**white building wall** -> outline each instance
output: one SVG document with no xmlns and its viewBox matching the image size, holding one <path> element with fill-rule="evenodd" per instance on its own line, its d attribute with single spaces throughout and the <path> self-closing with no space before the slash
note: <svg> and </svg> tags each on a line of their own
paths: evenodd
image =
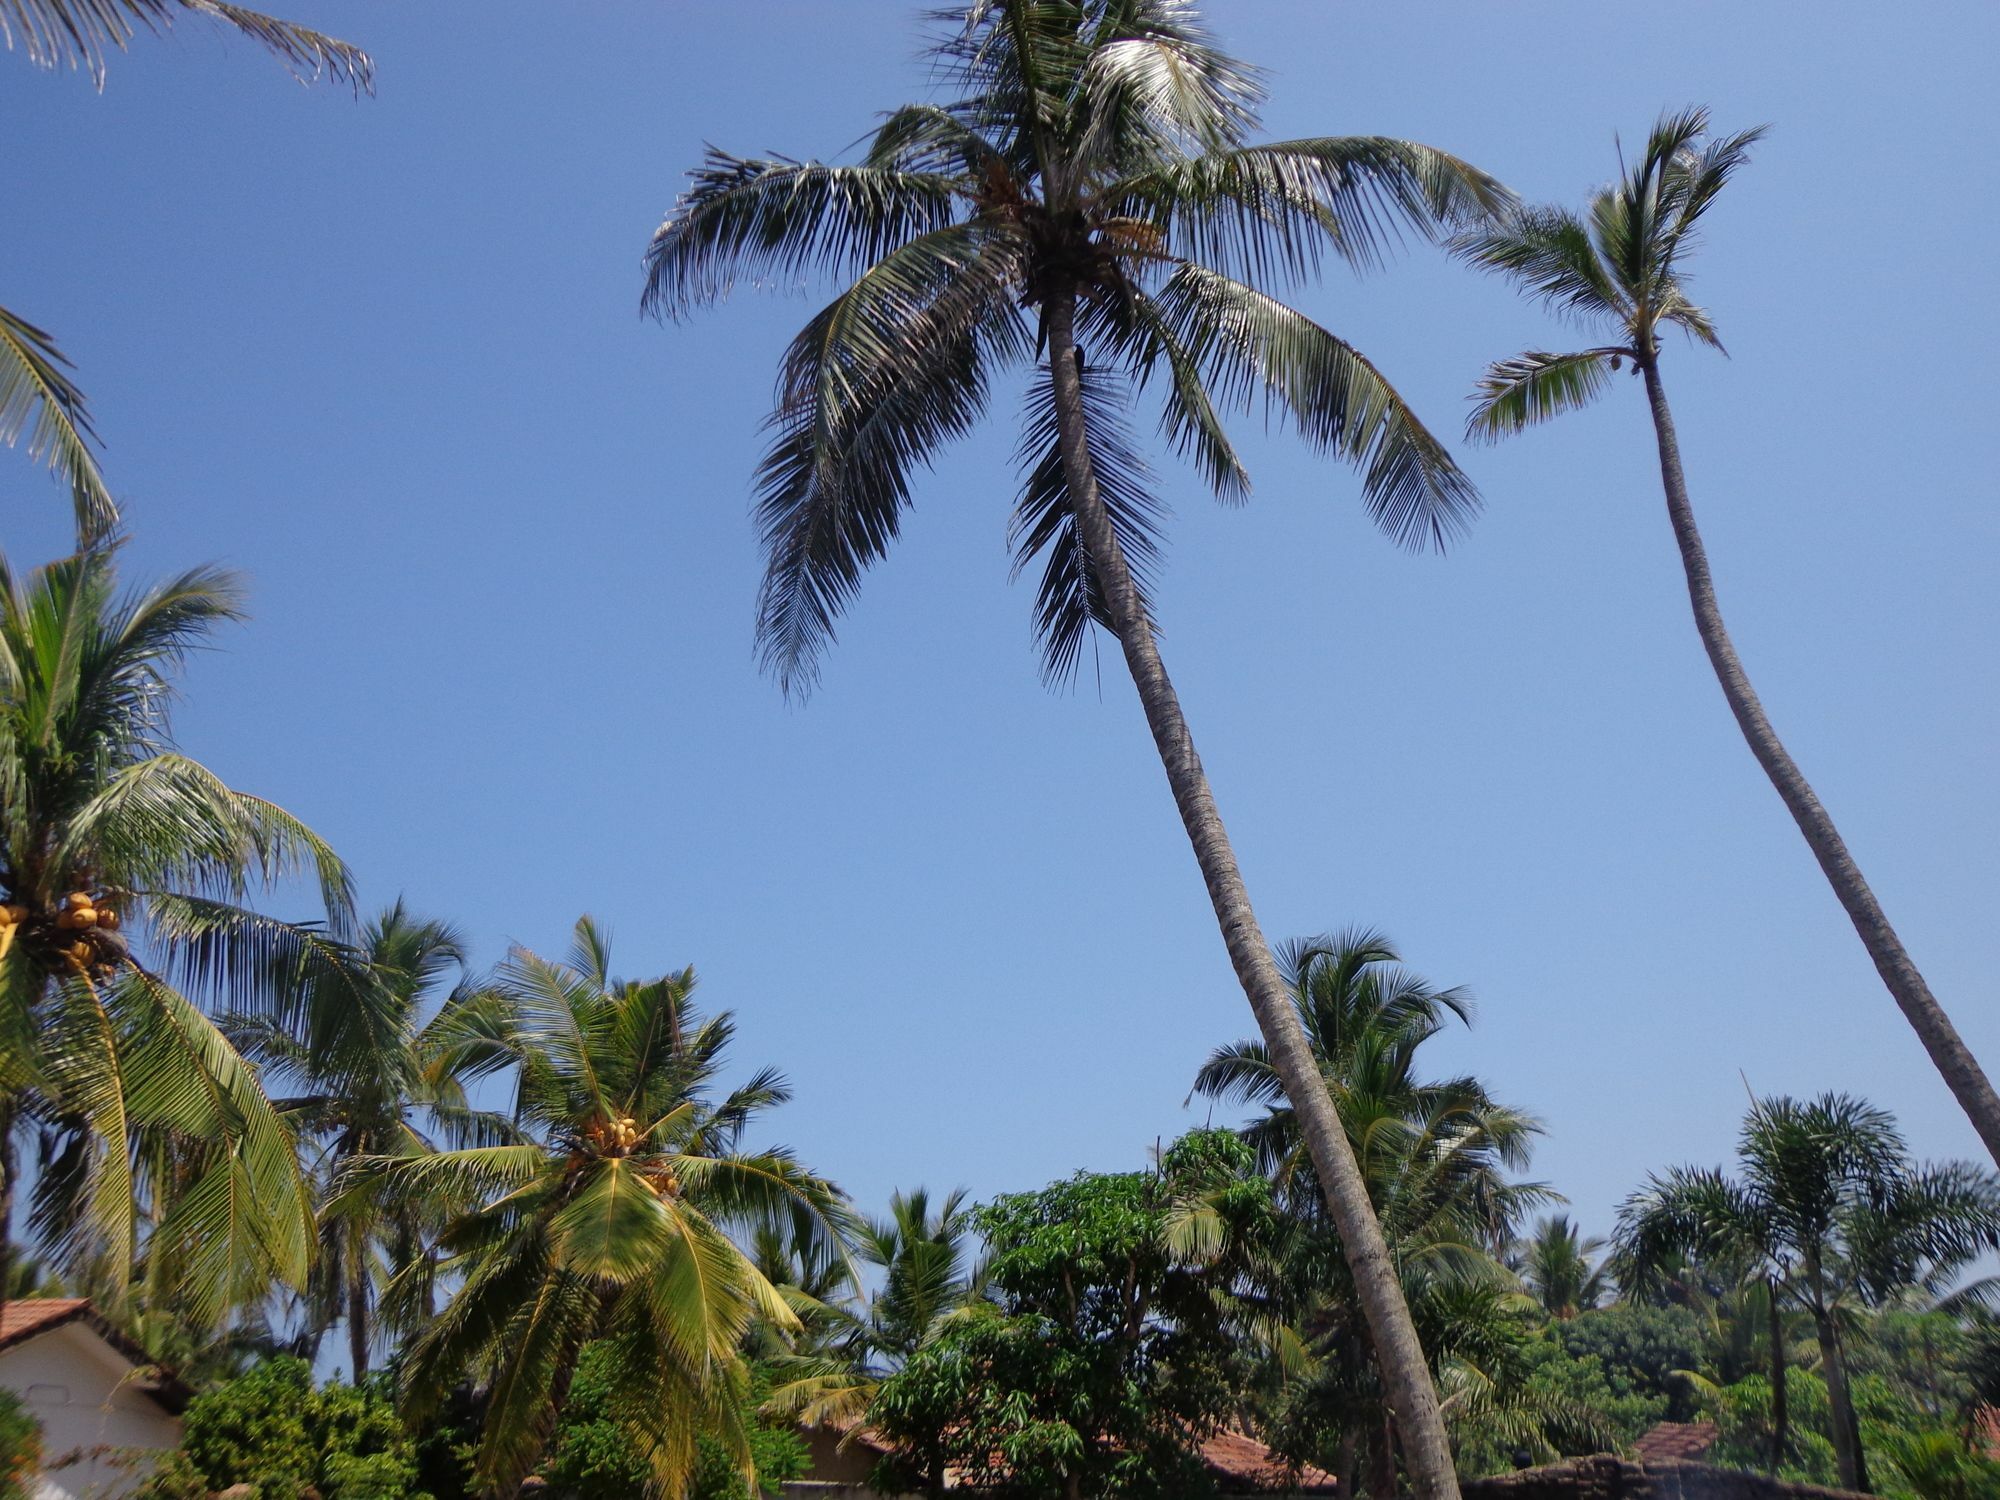
<svg viewBox="0 0 2000 1500">
<path fill-rule="evenodd" d="M 155 1453 L 179 1445 L 181 1422 L 145 1392 L 130 1361 L 81 1321 L 64 1324 L 0 1352 L 0 1385 L 19 1394 L 43 1429 L 44 1467 L 37 1500 L 105 1500 L 127 1493 L 141 1481 Z"/>
</svg>

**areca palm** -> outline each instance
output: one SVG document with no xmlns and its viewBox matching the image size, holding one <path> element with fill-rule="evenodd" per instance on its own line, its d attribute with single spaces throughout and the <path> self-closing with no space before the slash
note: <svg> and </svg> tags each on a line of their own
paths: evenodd
<svg viewBox="0 0 2000 1500">
<path fill-rule="evenodd" d="M 268 1087 L 285 1091 L 275 1102 L 301 1132 L 323 1200 L 309 1316 L 315 1337 L 336 1322 L 345 1324 L 353 1380 L 367 1375 L 379 1284 L 415 1258 L 428 1231 L 442 1223 L 445 1204 L 369 1191 L 338 1192 L 351 1165 L 363 1157 L 420 1154 L 448 1144 L 490 1143 L 513 1138 L 508 1120 L 472 1107 L 467 1085 L 509 1062 L 498 998 L 462 981 L 441 998 L 438 993 L 465 964 L 464 940 L 446 924 L 414 917 L 400 900 L 365 924 L 356 940 L 357 963 L 313 976 L 291 1025 L 254 1015 L 225 1018 L 225 1030 L 260 1067 Z"/>
<path fill-rule="evenodd" d="M 0 5 L 0 40 L 10 51 L 18 44 L 34 64 L 86 68 L 101 87 L 110 50 L 123 50 L 140 30 L 163 32 L 184 15 L 210 20 L 253 40 L 307 79 L 326 77 L 350 83 L 356 90 L 372 89 L 373 62 L 363 50 L 312 29 L 222 0 L 5 0 Z M 13 447 L 26 435 L 30 458 L 44 462 L 71 496 L 78 538 L 87 541 L 105 534 L 116 524 L 118 512 L 95 457 L 96 436 L 84 395 L 71 378 L 69 364 L 49 332 L 0 307 L 0 442 Z"/>
<path fill-rule="evenodd" d="M 1456 1492 L 1436 1400 L 1346 1140 L 1311 1066 L 1156 641 L 1147 582 L 1159 559 L 1160 495 L 1127 424 L 1136 395 L 1156 397 L 1163 436 L 1222 500 L 1242 499 L 1250 483 L 1224 418 L 1257 407 L 1288 422 L 1313 448 L 1357 464 L 1369 513 L 1399 541 L 1442 541 L 1472 515 L 1474 489 L 1374 363 L 1279 297 L 1331 259 L 1370 265 L 1395 225 L 1425 236 L 1504 200 L 1493 180 L 1442 151 L 1381 137 L 1254 141 L 1260 92 L 1254 71 L 1216 47 L 1185 0 L 975 0 L 934 48 L 949 96 L 891 111 L 856 164 L 711 155 L 649 246 L 645 306 L 675 318 L 722 295 L 739 277 L 824 273 L 850 282 L 801 332 L 784 357 L 757 507 L 768 559 L 757 624 L 765 663 L 788 691 L 805 692 L 862 575 L 895 541 L 917 469 L 979 421 L 999 376 L 1026 374 L 1021 488 L 1010 523 L 1017 568 L 1041 566 L 1034 616 L 1048 678 L 1067 679 L 1092 628 L 1107 629 L 1122 649 L 1236 971 L 1303 1120 L 1392 1375 L 1420 1496 Z"/>
<path fill-rule="evenodd" d="M 1938 1292 L 1979 1255 L 2000 1246 L 2000 1178 L 1962 1163 L 1928 1166 L 1915 1164 L 1888 1114 L 1849 1096 L 1829 1095 L 1805 1103 L 1783 1098 L 1756 1102 L 1746 1118 L 1739 1141 L 1740 1174 L 1734 1179 L 1715 1169 L 1680 1168 L 1654 1177 L 1620 1209 L 1618 1233 L 1620 1260 L 1639 1269 L 1674 1257 L 1718 1257 L 1744 1265 L 1811 1318 L 1818 1338 L 1841 1486 L 1865 1491 L 1869 1478 L 1850 1392 L 1844 1319 L 1850 1308 L 1882 1302 L 1911 1287 Z M 1773 1316 L 1774 1360 L 1782 1359 L 1782 1330 Z M 1781 1367 L 1774 1372 L 1774 1396 L 1784 1388 Z"/>
<path fill-rule="evenodd" d="M 645 982 L 614 978 L 605 933 L 586 917 L 562 962 L 515 950 L 493 986 L 510 1015 L 504 1038 L 518 1075 L 514 1121 L 529 1139 L 365 1162 L 354 1176 L 396 1193 L 465 1195 L 472 1205 L 446 1226 L 435 1265 L 421 1261 L 399 1276 L 392 1298 L 441 1279 L 457 1289 L 409 1345 L 403 1371 L 403 1399 L 414 1420 L 425 1420 L 464 1374 L 488 1379 L 490 1396 L 476 1473 L 486 1493 L 508 1493 L 539 1456 L 584 1343 L 602 1341 L 611 1365 L 614 1415 L 664 1491 L 678 1488 L 688 1470 L 697 1433 L 712 1431 L 748 1463 L 739 1405 L 746 1373 L 739 1347 L 755 1320 L 790 1329 L 798 1320 L 785 1299 L 729 1235 L 798 1204 L 830 1243 L 838 1243 L 846 1211 L 835 1189 L 782 1150 L 739 1150 L 745 1126 L 790 1093 L 780 1076 L 768 1068 L 721 1098 L 712 1090 L 734 1027 L 728 1013 L 704 1018 L 693 1009 L 691 968 Z"/>
<path fill-rule="evenodd" d="M 1504 274 L 1551 308 L 1606 333 L 1612 342 L 1569 354 L 1532 351 L 1493 365 L 1480 383 L 1469 431 L 1493 439 L 1584 405 L 1612 389 L 1612 375 L 1628 363 L 1643 382 L 1654 426 L 1665 495 L 1700 639 L 1742 736 L 1794 820 L 1885 984 L 1993 1158 L 2000 1166 L 2000 1097 L 1918 970 L 1819 798 L 1778 736 L 1755 692 L 1723 622 L 1707 554 L 1693 515 L 1676 432 L 1660 370 L 1662 328 L 1677 328 L 1695 342 L 1721 349 L 1713 320 L 1687 293 L 1684 273 L 1704 216 L 1761 135 L 1760 129 L 1712 139 L 1705 109 L 1666 116 L 1655 126 L 1643 155 L 1620 180 L 1595 195 L 1584 218 L 1561 208 L 1532 208 L 1464 238 L 1461 246 L 1473 262 Z"/>
<path fill-rule="evenodd" d="M 97 548 L 18 577 L 0 557 L 0 1076 L 0 1247 L 9 1246 L 20 1137 L 30 1131 L 41 1152 L 33 1221 L 42 1238 L 116 1296 L 141 1253 L 150 1283 L 198 1324 L 267 1290 L 270 1275 L 299 1285 L 311 1260 L 311 1209 L 288 1132 L 245 1062 L 180 986 L 267 1006 L 297 977 L 344 965 L 344 952 L 326 931 L 275 921 L 240 904 L 254 884 L 313 876 L 337 931 L 350 906 L 346 868 L 310 829 L 275 804 L 238 792 L 172 746 L 168 725 L 175 676 L 187 653 L 241 612 L 234 580 L 215 569 L 195 569 L 146 592 L 119 594 L 113 549 Z"/>
</svg>

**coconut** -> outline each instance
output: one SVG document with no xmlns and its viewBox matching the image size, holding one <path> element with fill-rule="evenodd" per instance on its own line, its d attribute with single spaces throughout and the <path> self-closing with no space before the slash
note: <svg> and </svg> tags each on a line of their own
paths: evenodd
<svg viewBox="0 0 2000 1500">
<path fill-rule="evenodd" d="M 116 910 L 109 907 L 98 908 L 96 914 L 96 926 L 101 930 L 116 930 L 120 924 L 120 919 Z"/>
</svg>

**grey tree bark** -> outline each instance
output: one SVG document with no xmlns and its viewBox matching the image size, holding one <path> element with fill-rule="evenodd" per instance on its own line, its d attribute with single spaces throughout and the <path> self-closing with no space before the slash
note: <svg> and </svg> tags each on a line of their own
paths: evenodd
<svg viewBox="0 0 2000 1500">
<path fill-rule="evenodd" d="M 1868 1493 L 1868 1481 L 1841 1340 L 1830 1312 L 1815 1308 L 1816 1328 L 1822 1354 L 1822 1369 L 1828 1393 L 1830 1425 L 1840 1486 L 1851 1491 Z"/>
<path fill-rule="evenodd" d="M 1779 739 L 1747 677 L 1722 620 L 1705 549 L 1693 517 L 1674 425 L 1658 369 L 1649 352 L 1639 358 L 1654 422 L 1668 510 L 1682 560 L 1698 632 L 1730 708 L 1750 749 L 1790 812 L 1887 987 L 1995 1161 L 2000 1166 L 2000 1097 L 1911 959 L 1824 807 Z"/>
<path fill-rule="evenodd" d="M 1781 1307 L 1776 1277 L 1766 1277 L 1770 1348 L 1772 1444 L 1769 1469 L 1774 1476 L 1783 1465 L 1788 1449 L 1789 1402 Z"/>
<path fill-rule="evenodd" d="M 1387 1245 L 1369 1200 L 1362 1174 L 1254 911 L 1175 692 L 1096 485 L 1085 438 L 1085 421 L 1074 334 L 1075 291 L 1058 289 L 1044 303 L 1060 452 L 1078 525 L 1217 917 L 1230 958 L 1304 1135 L 1357 1287 L 1417 1500 L 1459 1500 L 1457 1476 L 1435 1389 Z"/>
</svg>

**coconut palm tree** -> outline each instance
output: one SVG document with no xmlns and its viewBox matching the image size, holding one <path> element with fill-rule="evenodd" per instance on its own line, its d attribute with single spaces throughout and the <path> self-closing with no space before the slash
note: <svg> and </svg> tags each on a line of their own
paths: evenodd
<svg viewBox="0 0 2000 1500">
<path fill-rule="evenodd" d="M 1600 1305 L 1609 1287 L 1605 1266 L 1593 1259 L 1606 1243 L 1600 1238 L 1582 1236 L 1565 1214 L 1553 1214 L 1539 1220 L 1532 1235 L 1519 1243 L 1509 1261 L 1525 1287 L 1549 1316 L 1563 1322 Z"/>
<path fill-rule="evenodd" d="M 345 1323 L 352 1378 L 359 1383 L 368 1374 L 378 1287 L 417 1256 L 428 1232 L 442 1225 L 446 1205 L 434 1199 L 393 1198 L 372 1181 L 343 1192 L 352 1164 L 365 1157 L 426 1153 L 447 1144 L 492 1144 L 515 1138 L 510 1121 L 470 1105 L 468 1085 L 511 1063 L 499 998 L 464 980 L 464 939 L 447 924 L 415 917 L 400 899 L 366 923 L 356 939 L 358 964 L 313 976 L 289 1024 L 259 1015 L 225 1017 L 224 1028 L 243 1053 L 258 1064 L 268 1088 L 284 1091 L 275 1101 L 301 1135 L 320 1194 L 319 1251 L 309 1292 L 309 1324 L 316 1338 L 335 1323 Z"/>
<path fill-rule="evenodd" d="M 1488 1355 L 1506 1345 L 1522 1299 L 1492 1252 L 1512 1241 L 1524 1213 L 1552 1196 L 1543 1184 L 1513 1181 L 1509 1173 L 1525 1169 L 1540 1122 L 1493 1099 L 1479 1079 L 1465 1076 L 1430 1082 L 1419 1075 L 1420 1050 L 1452 1021 L 1470 1021 L 1474 1002 L 1463 989 L 1438 989 L 1403 967 L 1396 949 L 1376 931 L 1355 930 L 1281 945 L 1278 955 L 1294 1011 L 1352 1146 L 1447 1414 L 1492 1425 L 1541 1420 L 1520 1403 L 1528 1392 L 1496 1375 Z M 1217 1049 L 1198 1071 L 1193 1092 L 1223 1103 L 1261 1105 L 1263 1113 L 1242 1128 L 1291 1220 L 1268 1301 L 1281 1312 L 1285 1331 L 1273 1342 L 1299 1366 L 1279 1405 L 1290 1443 L 1312 1442 L 1348 1485 L 1385 1498 L 1396 1492 L 1396 1446 L 1389 1428 L 1394 1402 L 1351 1272 L 1343 1259 L 1297 1118 L 1263 1042 L 1246 1039 Z"/>
<path fill-rule="evenodd" d="M 1278 950 L 1279 967 L 1324 1088 L 1333 1100 L 1379 1216 L 1397 1215 L 1414 1225 L 1448 1210 L 1481 1247 L 1497 1251 L 1512 1241 L 1521 1213 L 1548 1195 L 1541 1185 L 1510 1182 L 1507 1172 L 1525 1169 L 1540 1123 L 1530 1115 L 1495 1101 L 1480 1079 L 1467 1075 L 1428 1082 L 1418 1076 L 1418 1053 L 1453 1020 L 1470 1022 L 1474 1002 L 1462 988 L 1440 990 L 1401 966 L 1398 953 L 1382 934 L 1352 928 L 1336 935 L 1287 942 Z M 1325 1199 L 1287 1090 L 1263 1041 L 1243 1040 L 1218 1048 L 1198 1071 L 1192 1092 L 1228 1104 L 1261 1106 L 1264 1112 L 1242 1129 L 1285 1201 L 1309 1216 L 1326 1212 Z"/>
<path fill-rule="evenodd" d="M 878 1387 L 932 1339 L 952 1316 L 980 1299 L 984 1273 L 973 1255 L 974 1211 L 963 1189 L 954 1189 L 935 1204 L 927 1188 L 893 1193 L 887 1217 L 861 1225 L 854 1239 L 855 1259 L 880 1271 L 879 1285 L 872 1295 L 853 1305 L 810 1289 L 815 1276 L 791 1271 L 796 1255 L 766 1266 L 775 1283 L 804 1290 L 808 1300 L 799 1310 L 808 1332 L 799 1349 L 775 1358 L 778 1378 L 767 1404 L 771 1411 L 815 1425 L 849 1426 L 863 1418 Z M 807 1253 L 809 1263 L 822 1267 L 821 1282 L 833 1271 L 832 1256 Z"/>
<path fill-rule="evenodd" d="M 1849 1096 L 1830 1094 L 1805 1103 L 1783 1098 L 1755 1102 L 1739 1137 L 1740 1174 L 1733 1179 L 1716 1169 L 1681 1168 L 1655 1176 L 1621 1207 L 1617 1232 L 1621 1262 L 1639 1267 L 1678 1257 L 1714 1256 L 1744 1265 L 1811 1318 L 1819 1344 L 1840 1482 L 1845 1489 L 1867 1491 L 1868 1473 L 1851 1395 L 1844 1323 L 1850 1308 L 1878 1304 L 1911 1287 L 1940 1292 L 1976 1257 L 2000 1245 L 2000 1177 L 1963 1163 L 1926 1166 L 1914 1163 L 1889 1114 Z M 1773 1318 L 1774 1343 L 1782 1347 L 1782 1330 Z M 1783 1388 L 1781 1369 L 1774 1375 L 1774 1394 Z"/>
<path fill-rule="evenodd" d="M 1474 263 L 1507 275 L 1535 297 L 1580 322 L 1603 328 L 1612 342 L 1570 354 L 1532 351 L 1491 366 L 1479 386 L 1469 432 L 1492 440 L 1584 405 L 1610 390 L 1613 374 L 1628 363 L 1643 383 L 1653 421 L 1668 513 L 1683 565 L 1698 633 L 1742 736 L 1790 813 L 1890 992 L 1992 1156 L 2000 1166 L 2000 1097 L 1912 960 L 1819 798 L 1777 735 L 1725 628 L 1704 543 L 1696 525 L 1660 367 L 1662 327 L 1677 328 L 1696 342 L 1721 350 L 1712 317 L 1686 295 L 1684 270 L 1702 219 L 1763 132 L 1757 129 L 1711 140 L 1707 110 L 1694 109 L 1661 118 L 1637 164 L 1592 199 L 1587 219 L 1561 208 L 1529 208 L 1463 237 L 1460 248 Z"/>
<path fill-rule="evenodd" d="M 1312 447 L 1358 464 L 1368 510 L 1399 541 L 1440 543 L 1472 515 L 1475 490 L 1372 362 L 1278 297 L 1332 259 L 1372 264 L 1395 225 L 1425 235 L 1501 204 L 1504 190 L 1464 162 L 1420 144 L 1375 137 L 1254 142 L 1260 93 L 1254 72 L 1212 43 L 1187 0 L 974 0 L 933 49 L 948 97 L 892 111 L 854 165 L 711 154 L 649 246 L 645 306 L 673 318 L 718 298 L 740 278 L 826 273 L 852 282 L 806 326 L 784 357 L 757 507 L 768 559 L 757 624 L 766 666 L 789 692 L 805 692 L 863 573 L 895 540 L 916 470 L 981 417 L 997 375 L 1028 373 L 1021 459 L 1025 477 L 1011 522 L 1017 569 L 1041 562 L 1035 617 L 1047 677 L 1066 681 L 1092 628 L 1107 629 L 1122 649 L 1235 969 L 1302 1118 L 1390 1370 L 1420 1497 L 1455 1494 L 1448 1449 L 1422 1358 L 1353 1158 L 1292 1014 L 1155 638 L 1147 581 L 1158 560 L 1161 502 L 1126 420 L 1141 387 L 1157 395 L 1165 437 L 1222 499 L 1242 499 L 1249 483 L 1223 418 L 1256 406 L 1289 421 Z"/>
<path fill-rule="evenodd" d="M 308 79 L 327 77 L 372 92 L 373 62 L 363 50 L 314 30 L 222 0 L 8 0 L 0 5 L 0 41 L 11 51 L 18 43 L 35 64 L 87 69 L 101 88 L 110 49 L 123 50 L 140 29 L 165 32 L 183 14 L 210 20 L 251 39 Z M 78 538 L 87 541 L 108 533 L 119 517 L 95 456 L 96 436 L 85 397 L 69 374 L 71 366 L 48 331 L 0 307 L 0 442 L 13 447 L 26 435 L 30 458 L 44 462 L 71 496 Z"/>
<path fill-rule="evenodd" d="M 24 1135 L 41 1150 L 33 1221 L 44 1243 L 70 1265 L 93 1264 L 93 1285 L 117 1295 L 142 1253 L 150 1280 L 197 1326 L 268 1289 L 270 1275 L 299 1285 L 311 1260 L 311 1208 L 288 1132 L 245 1062 L 184 990 L 232 998 L 242 1006 L 279 1004 L 290 980 L 346 963 L 335 937 L 349 910 L 348 872 L 322 840 L 280 807 L 237 791 L 173 747 L 168 725 L 175 677 L 188 652 L 240 612 L 239 589 L 227 573 L 197 568 L 146 592 L 119 594 L 113 548 L 100 547 L 18 576 L 0 557 L 0 1091 L 0 1262 L 12 1251 L 12 1200 Z M 240 904 L 252 885 L 315 876 L 335 933 L 278 922 Z"/>
<path fill-rule="evenodd" d="M 414 1263 L 389 1291 L 392 1300 L 438 1283 L 456 1283 L 448 1303 L 408 1344 L 402 1371 L 402 1399 L 413 1421 L 425 1421 L 466 1374 L 489 1380 L 487 1414 L 475 1472 L 484 1493 L 509 1494 L 540 1454 L 584 1344 L 601 1340 L 614 1367 L 615 1417 L 665 1490 L 676 1491 L 688 1472 L 697 1433 L 712 1432 L 748 1464 L 739 1406 L 747 1376 L 739 1348 L 754 1320 L 794 1329 L 798 1319 L 778 1291 L 730 1237 L 796 1204 L 807 1210 L 828 1244 L 839 1244 L 846 1211 L 836 1190 L 781 1149 L 742 1152 L 739 1139 L 756 1115 L 790 1097 L 782 1077 L 768 1068 L 720 1099 L 712 1090 L 734 1027 L 727 1012 L 705 1019 L 692 1008 L 693 969 L 642 982 L 614 978 L 606 934 L 587 917 L 578 922 L 568 958 L 554 962 L 518 948 L 504 963 L 493 986 L 509 1011 L 506 1039 L 518 1078 L 513 1116 L 526 1140 L 362 1161 L 354 1174 L 396 1194 L 465 1196 L 472 1205 L 445 1228 L 435 1259 Z"/>
</svg>

